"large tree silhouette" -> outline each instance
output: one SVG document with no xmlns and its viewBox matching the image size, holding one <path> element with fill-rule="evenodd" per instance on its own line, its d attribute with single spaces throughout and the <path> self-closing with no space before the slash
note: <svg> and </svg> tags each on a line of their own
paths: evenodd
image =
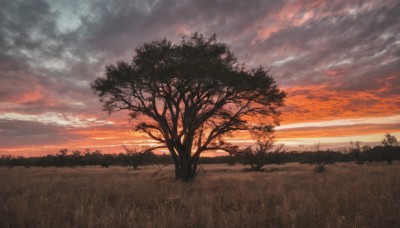
<svg viewBox="0 0 400 228">
<path fill-rule="evenodd" d="M 277 123 L 276 118 L 279 113 L 276 109 L 284 104 L 285 93 L 278 88 L 274 80 L 264 68 L 248 70 L 238 64 L 234 55 L 226 44 L 217 42 L 215 35 L 207 39 L 197 33 L 188 39 L 184 39 L 178 44 L 173 44 L 165 39 L 146 43 L 136 49 L 136 54 L 131 63 L 120 61 L 115 64 L 106 66 L 106 76 L 98 78 L 92 84 L 92 88 L 100 98 L 104 105 L 104 109 L 110 113 L 127 109 L 131 118 L 144 121 L 135 125 L 136 130 L 143 132 L 159 143 L 159 147 L 167 148 L 175 163 L 175 179 L 190 180 L 196 175 L 198 159 L 201 153 L 210 150 L 222 150 L 229 151 L 233 146 L 224 141 L 224 136 L 235 131 L 256 130 L 260 133 L 265 132 L 271 132 Z M 251 117 L 261 118 L 266 121 L 254 121 Z"/>
</svg>

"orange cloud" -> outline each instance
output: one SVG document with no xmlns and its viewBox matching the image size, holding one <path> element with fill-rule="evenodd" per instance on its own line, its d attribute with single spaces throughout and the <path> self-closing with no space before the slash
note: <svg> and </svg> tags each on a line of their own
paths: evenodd
<svg viewBox="0 0 400 228">
<path fill-rule="evenodd" d="M 382 133 L 382 137 L 384 132 L 400 132 L 400 123 L 396 124 L 375 124 L 371 124 L 353 125 L 333 126 L 325 127 L 307 127 L 291 129 L 279 130 L 277 132 L 277 136 L 279 139 L 284 138 L 312 138 L 331 137 L 360 135 L 377 134 Z"/>
<path fill-rule="evenodd" d="M 391 97 L 384 96 L 376 91 L 339 91 L 331 89 L 328 85 L 322 84 L 324 85 L 295 87 L 285 89 L 288 95 L 286 103 L 286 107 L 282 109 L 282 124 L 285 124 L 301 122 L 309 122 L 321 120 L 328 120 L 344 118 L 365 117 L 389 116 L 400 112 L 400 94 L 389 96 Z"/>
</svg>

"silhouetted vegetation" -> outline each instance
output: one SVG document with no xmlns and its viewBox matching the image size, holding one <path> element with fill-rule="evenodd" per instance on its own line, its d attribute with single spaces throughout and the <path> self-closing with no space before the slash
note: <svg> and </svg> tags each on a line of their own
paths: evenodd
<svg viewBox="0 0 400 228">
<path fill-rule="evenodd" d="M 385 153 L 385 157 L 387 161 L 387 162 L 390 166 L 392 163 L 393 158 L 393 154 L 396 150 L 398 146 L 398 143 L 396 137 L 390 134 L 385 134 L 385 136 L 383 140 L 382 141 L 383 146 L 384 144 L 385 150 L 384 148 Z"/>
<path fill-rule="evenodd" d="M 167 148 L 175 164 L 175 178 L 188 181 L 194 178 L 197 173 L 197 166 L 200 155 L 204 152 L 212 150 L 220 150 L 229 151 L 232 146 L 223 139 L 225 135 L 238 131 L 251 131 L 255 129 L 260 132 L 271 132 L 276 123 L 276 118 L 279 114 L 277 109 L 283 105 L 285 93 L 279 89 L 273 77 L 264 68 L 246 69 L 238 63 L 234 55 L 226 44 L 217 42 L 215 34 L 208 39 L 196 33 L 191 37 L 183 40 L 178 44 L 173 44 L 165 39 L 147 43 L 135 49 L 136 53 L 131 63 L 121 61 L 106 67 L 106 76 L 96 79 L 92 84 L 92 88 L 99 97 L 105 111 L 111 113 L 123 110 L 128 111 L 131 118 L 136 119 L 140 116 L 147 116 L 146 121 L 135 124 L 135 129 L 145 133 L 159 144 L 156 148 Z M 255 116 L 273 119 L 270 123 L 248 123 L 247 118 Z"/>
<path fill-rule="evenodd" d="M 261 171 L 264 166 L 268 164 L 282 164 L 294 162 L 298 162 L 304 164 L 315 164 L 315 172 L 322 172 L 326 169 L 326 164 L 332 164 L 336 162 L 354 162 L 361 165 L 365 162 L 377 162 L 386 161 L 389 165 L 394 160 L 400 160 L 400 146 L 395 136 L 387 133 L 382 141 L 382 145 L 371 147 L 366 145 L 362 146 L 360 141 L 350 142 L 350 148 L 339 147 L 336 151 L 328 150 L 322 151 L 318 142 L 314 146 L 314 151 L 307 151 L 299 152 L 293 151 L 287 152 L 284 148 L 284 144 L 274 146 L 274 141 L 272 137 L 257 141 L 255 149 L 247 148 L 241 151 L 236 147 L 231 147 L 229 156 L 199 157 L 199 163 L 204 164 L 222 164 L 233 165 L 239 163 L 250 166 L 252 171 Z M 124 146 L 125 151 L 117 154 L 104 154 L 97 150 L 93 151 L 87 150 L 83 152 L 76 150 L 70 152 L 65 148 L 61 149 L 54 155 L 49 155 L 38 157 L 29 157 L 6 155 L 0 156 L 0 166 L 7 166 L 11 168 L 15 166 L 21 166 L 27 168 L 32 166 L 43 167 L 48 167 L 53 166 L 57 167 L 94 166 L 108 167 L 113 165 L 126 166 L 131 166 L 135 169 L 144 165 L 160 165 L 165 166 L 175 163 L 171 155 L 165 154 L 159 155 L 154 153 L 151 148 L 146 148 L 141 151 L 135 149 L 131 149 Z"/>
<path fill-rule="evenodd" d="M 250 165 L 249 171 L 261 171 L 264 166 L 268 164 L 280 164 L 284 162 L 280 155 L 283 153 L 283 149 L 284 145 L 283 144 L 276 147 L 274 147 L 274 142 L 271 138 L 263 141 L 257 141 L 256 147 L 254 150 L 250 149 L 245 150 L 243 153 L 239 154 L 242 165 Z"/>
<path fill-rule="evenodd" d="M 156 155 L 151 151 L 150 150 L 146 150 L 142 152 L 138 151 L 135 149 L 130 149 L 126 147 L 124 147 L 126 151 L 126 157 L 125 161 L 127 162 L 126 165 L 132 166 L 135 170 L 140 166 L 142 166 L 148 164 L 160 164 L 161 161 L 158 160 Z"/>
<path fill-rule="evenodd" d="M 314 171 L 316 173 L 321 173 L 325 171 L 326 169 L 326 159 L 324 155 L 321 151 L 320 149 L 320 145 L 321 144 L 317 143 L 313 146 L 315 146 L 315 154 Z"/>
<path fill-rule="evenodd" d="M 400 147 L 377 146 L 361 151 L 357 157 L 351 152 L 344 153 L 336 151 L 328 150 L 315 152 L 311 151 L 298 152 L 294 151 L 289 152 L 283 151 L 271 151 L 264 153 L 249 150 L 239 155 L 208 157 L 200 157 L 199 164 L 242 164 L 256 167 L 255 170 L 260 170 L 264 165 L 271 164 L 282 164 L 294 162 L 309 164 L 315 164 L 318 162 L 326 164 L 331 164 L 337 162 L 356 162 L 358 165 L 360 160 L 367 162 L 375 162 L 400 160 Z M 166 154 L 158 155 L 150 151 L 133 153 L 122 152 L 117 154 L 105 154 L 100 151 L 90 151 L 88 150 L 84 152 L 74 151 L 70 153 L 59 153 L 56 155 L 49 155 L 38 157 L 29 157 L 6 155 L 0 156 L 0 166 L 12 167 L 19 166 L 28 168 L 33 166 L 40 167 L 48 167 L 53 166 L 57 167 L 96 166 L 108 167 L 111 166 L 130 166 L 136 168 L 145 165 L 164 165 L 174 164 L 172 157 Z"/>
<path fill-rule="evenodd" d="M 137 170 L 138 166 L 153 164 L 161 164 L 172 163 L 170 156 L 162 155 L 156 155 L 151 151 L 145 151 L 141 152 L 133 151 L 128 151 L 128 153 L 110 154 L 103 154 L 100 150 L 92 151 L 88 150 L 83 153 L 79 151 L 74 151 L 70 154 L 67 149 L 63 149 L 55 155 L 50 155 L 39 157 L 30 157 L 28 158 L 20 156 L 4 155 L 0 157 L 0 166 L 6 166 L 10 167 L 19 166 L 23 166 L 27 168 L 31 166 L 45 167 L 49 167 L 53 166 L 57 167 L 96 166 L 100 166 L 106 168 L 113 165 L 130 166 Z"/>
</svg>

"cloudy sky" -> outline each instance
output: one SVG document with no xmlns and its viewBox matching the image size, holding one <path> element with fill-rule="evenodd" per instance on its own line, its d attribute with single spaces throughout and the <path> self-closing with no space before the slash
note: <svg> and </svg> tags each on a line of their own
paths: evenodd
<svg viewBox="0 0 400 228">
<path fill-rule="evenodd" d="M 314 1 L 278 0 L 274 1 L 252 0 L 200 0 L 196 1 L 182 0 L 115 0 L 15 0 L 0 2 L 0 154 L 33 155 L 53 153 L 64 147 L 72 149 L 98 148 L 106 152 L 122 151 L 120 145 L 149 144 L 147 138 L 131 130 L 127 115 L 121 114 L 107 115 L 90 89 L 90 83 L 96 78 L 104 75 L 104 66 L 119 60 L 131 61 L 136 46 L 152 40 L 166 38 L 175 42 L 196 32 L 209 36 L 216 33 L 219 41 L 227 43 L 240 61 L 250 68 L 261 65 L 268 68 L 280 86 L 288 95 L 286 107 L 282 109 L 281 124 L 277 131 L 279 141 L 295 148 L 299 145 L 311 146 L 316 141 L 328 147 L 348 146 L 350 140 L 358 140 L 371 145 L 378 143 L 385 133 L 391 133 L 400 138 L 400 2 L 387 0 L 356 1 L 352 0 Z M 239 143 L 243 139 L 239 138 L 231 140 Z"/>
</svg>

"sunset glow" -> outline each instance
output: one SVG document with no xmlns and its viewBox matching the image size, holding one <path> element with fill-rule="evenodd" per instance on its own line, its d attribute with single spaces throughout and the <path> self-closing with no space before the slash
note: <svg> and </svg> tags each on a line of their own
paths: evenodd
<svg viewBox="0 0 400 228">
<path fill-rule="evenodd" d="M 135 132 L 127 114 L 123 112 L 108 115 L 90 88 L 90 83 L 96 78 L 104 75 L 104 66 L 120 60 L 131 61 L 135 47 L 152 40 L 166 38 L 175 42 L 196 32 L 209 36 L 216 33 L 219 41 L 228 44 L 240 63 L 250 68 L 262 65 L 267 68 L 287 95 L 285 107 L 281 108 L 280 125 L 276 129 L 277 140 L 295 151 L 301 145 L 310 148 L 318 141 L 323 148 L 336 148 L 349 145 L 350 141 L 361 141 L 363 145 L 379 145 L 385 133 L 390 133 L 400 139 L 400 1 L 356 1 L 352 0 L 318 1 L 182 1 L 141 1 L 126 5 L 103 0 L 93 1 L 57 1 L 35 0 L 31 1 L 8 1 L 1 3 L 0 22 L 0 155 L 8 154 L 30 156 L 53 154 L 63 147 L 72 150 L 99 149 L 106 153 L 123 152 L 122 145 L 132 146 L 147 146 L 156 143 L 143 133 Z M 251 144 L 252 140 L 246 133 L 238 132 L 226 140 L 241 145 Z M 216 152 L 207 155 L 220 155 Z"/>
</svg>

